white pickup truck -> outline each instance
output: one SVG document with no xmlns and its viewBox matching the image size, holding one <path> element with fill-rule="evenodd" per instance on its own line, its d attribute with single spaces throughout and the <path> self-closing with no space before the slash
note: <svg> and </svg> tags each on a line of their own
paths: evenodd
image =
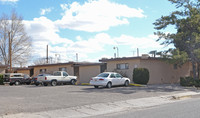
<svg viewBox="0 0 200 118">
<path fill-rule="evenodd" d="M 54 75 L 39 76 L 36 78 L 35 77 L 36 81 L 35 79 L 35 85 L 38 86 L 39 84 L 43 84 L 44 86 L 48 86 L 46 85 L 51 84 L 53 86 L 55 86 L 59 83 L 65 84 L 67 83 L 71 83 L 73 85 L 76 83 L 77 79 L 77 77 L 75 76 L 70 76 L 67 72 L 63 71 L 56 71 L 52 74 Z"/>
</svg>

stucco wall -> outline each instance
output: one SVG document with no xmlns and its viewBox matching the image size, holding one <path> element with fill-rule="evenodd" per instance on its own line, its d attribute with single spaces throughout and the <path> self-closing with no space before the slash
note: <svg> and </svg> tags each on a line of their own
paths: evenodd
<svg viewBox="0 0 200 118">
<path fill-rule="evenodd" d="M 61 65 L 57 65 L 45 66 L 35 66 L 34 69 L 34 75 L 32 76 L 38 76 L 36 75 L 40 74 L 40 69 L 46 69 L 46 73 L 51 74 L 53 74 L 54 71 L 59 71 L 59 68 L 63 68 L 66 67 L 67 69 L 67 73 L 70 75 L 74 75 L 74 71 L 72 66 L 70 65 L 72 64 L 68 64 L 64 65 L 65 64 Z"/>
<path fill-rule="evenodd" d="M 30 70 L 28 69 L 20 70 L 22 69 L 18 70 L 17 69 L 17 73 L 21 73 L 30 75 Z"/>
<path fill-rule="evenodd" d="M 132 78 L 133 70 L 135 67 L 139 67 L 140 65 L 140 59 L 135 59 L 133 60 L 126 60 L 112 61 L 108 61 L 107 64 L 107 71 L 110 72 L 116 71 L 123 75 L 127 76 L 132 82 Z M 121 70 L 117 69 L 117 64 L 123 64 L 124 63 L 128 63 L 129 64 L 129 68 L 127 69 L 119 69 Z"/>
<path fill-rule="evenodd" d="M 4 74 L 5 72 L 5 68 L 0 68 L 0 74 Z"/>
<path fill-rule="evenodd" d="M 127 76 L 132 80 L 133 69 L 136 68 L 146 68 L 149 70 L 150 74 L 150 79 L 148 84 L 163 84 L 178 83 L 181 76 L 188 76 L 190 75 L 190 71 L 191 67 L 189 63 L 184 64 L 181 68 L 174 69 L 174 65 L 170 64 L 169 64 L 158 59 L 134 59 L 130 60 L 126 60 L 108 61 L 107 64 L 107 71 L 116 71 L 123 74 L 123 73 Z M 118 70 L 116 68 L 116 64 L 127 63 L 129 64 L 129 68 L 128 69 Z"/>
<path fill-rule="evenodd" d="M 79 71 L 80 83 L 89 83 L 90 79 L 93 77 L 98 76 L 96 75 L 100 74 L 100 65 L 94 65 L 92 66 L 79 66 Z"/>
</svg>

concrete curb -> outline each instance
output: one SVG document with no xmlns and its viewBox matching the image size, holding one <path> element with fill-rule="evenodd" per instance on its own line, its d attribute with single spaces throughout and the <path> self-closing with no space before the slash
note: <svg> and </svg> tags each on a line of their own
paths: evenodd
<svg viewBox="0 0 200 118">
<path fill-rule="evenodd" d="M 147 85 L 138 84 L 130 83 L 129 85 L 133 86 L 142 87 L 146 87 Z"/>
<path fill-rule="evenodd" d="M 132 109 L 136 109 L 147 108 L 160 105 L 177 102 L 177 100 L 183 100 L 189 96 L 198 95 L 200 95 L 200 93 L 198 92 L 183 92 L 185 93 L 181 93 L 170 95 L 161 96 L 144 98 L 132 99 L 121 101 L 117 101 L 105 103 L 90 104 L 88 105 L 78 106 L 62 109 L 48 111 L 31 113 L 25 113 L 13 114 L 1 116 L 1 118 L 14 118 L 12 117 L 19 118 L 42 118 L 57 117 L 61 118 L 60 117 L 66 118 L 64 117 L 72 117 L 76 118 L 93 116 L 105 114 L 118 112 L 123 111 L 125 111 L 132 108 Z"/>
<path fill-rule="evenodd" d="M 138 84 L 130 83 L 129 86 L 133 86 L 142 87 L 146 87 L 147 85 Z M 90 85 L 90 83 L 81 83 L 81 85 Z"/>
</svg>

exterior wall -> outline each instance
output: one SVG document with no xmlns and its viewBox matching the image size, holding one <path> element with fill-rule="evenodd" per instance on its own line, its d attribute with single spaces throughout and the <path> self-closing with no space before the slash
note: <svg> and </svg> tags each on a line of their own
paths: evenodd
<svg viewBox="0 0 200 118">
<path fill-rule="evenodd" d="M 132 82 L 132 76 L 134 67 L 135 68 L 146 68 L 149 70 L 150 74 L 150 78 L 148 84 L 165 84 L 178 83 L 180 79 L 180 77 L 189 76 L 190 74 L 191 67 L 190 63 L 188 63 L 184 64 L 181 68 L 174 69 L 174 65 L 170 64 L 167 63 L 157 59 L 134 59 L 126 60 L 121 59 L 123 60 L 117 60 L 107 61 L 107 71 L 114 71 L 118 72 L 124 76 L 127 76 Z M 117 64 L 121 64 L 124 63 L 128 63 L 129 67 L 128 69 L 125 69 L 121 70 L 115 68 L 117 68 L 116 66 Z"/>
<path fill-rule="evenodd" d="M 4 74 L 5 72 L 5 68 L 0 68 L 0 74 Z"/>
<path fill-rule="evenodd" d="M 100 74 L 100 65 L 93 65 L 91 66 L 79 66 L 79 71 L 80 83 L 89 83 L 90 79 L 93 77 L 98 76 L 96 75 Z"/>
<path fill-rule="evenodd" d="M 141 60 L 141 62 L 140 67 L 145 68 L 147 68 L 148 69 L 150 74 L 150 78 L 148 84 L 167 84 L 178 83 L 180 79 L 181 76 L 189 76 L 190 72 L 189 63 L 188 63 L 184 65 L 180 68 L 178 67 L 176 68 L 175 69 L 173 64 L 169 64 L 165 62 L 158 60 Z"/>
<path fill-rule="evenodd" d="M 63 68 L 66 67 L 67 69 L 67 73 L 70 75 L 74 75 L 74 71 L 72 66 L 70 65 L 72 64 L 64 64 L 62 65 L 57 65 L 43 66 L 35 66 L 34 69 L 34 75 L 32 76 L 38 76 L 36 75 L 40 74 L 40 69 L 46 69 L 46 72 L 45 73 L 49 74 L 53 74 L 54 71 L 59 71 L 59 68 Z"/>
<path fill-rule="evenodd" d="M 112 61 L 108 61 L 107 64 L 107 72 L 114 72 L 114 71 L 119 73 L 122 74 L 122 75 L 127 77 L 130 78 L 131 82 L 132 80 L 133 69 L 136 67 L 139 67 L 140 63 L 140 59 L 135 59 L 133 60 L 124 60 Z M 124 63 L 128 63 L 129 67 L 128 69 L 117 69 L 117 64 L 123 64 Z"/>
<path fill-rule="evenodd" d="M 28 69 L 19 69 L 21 70 L 17 70 L 17 73 L 21 73 L 30 75 L 30 70 Z"/>
</svg>

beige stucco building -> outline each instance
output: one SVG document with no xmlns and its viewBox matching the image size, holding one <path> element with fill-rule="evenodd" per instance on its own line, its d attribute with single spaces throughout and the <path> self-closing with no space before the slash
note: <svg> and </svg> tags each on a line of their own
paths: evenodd
<svg viewBox="0 0 200 118">
<path fill-rule="evenodd" d="M 81 63 L 77 64 L 74 64 L 74 68 L 78 71 L 75 71 L 78 73 L 74 75 L 78 76 L 78 83 L 89 83 L 90 79 L 93 77 L 94 77 L 103 72 L 106 70 L 106 63 Z"/>
<path fill-rule="evenodd" d="M 189 62 L 185 64 L 180 68 L 175 65 L 167 63 L 160 58 L 141 57 L 129 57 L 125 58 L 121 58 L 103 59 L 99 60 L 102 62 L 106 62 L 107 64 L 107 71 L 115 71 L 120 73 L 123 75 L 128 77 L 132 80 L 133 73 L 133 69 L 136 68 L 146 68 L 148 69 L 150 74 L 150 78 L 148 84 L 165 84 L 178 83 L 181 77 L 189 76 L 191 72 L 190 71 L 192 67 L 191 66 Z"/>
<path fill-rule="evenodd" d="M 121 58 L 101 59 L 99 63 L 85 62 L 70 62 L 64 63 L 48 64 L 29 66 L 28 69 L 20 69 L 16 72 L 24 73 L 28 74 L 29 73 L 32 77 L 42 73 L 46 73 L 51 74 L 55 71 L 67 71 L 70 75 L 74 75 L 78 77 L 77 79 L 79 84 L 82 83 L 89 83 L 90 79 L 95 76 L 102 72 L 106 71 L 109 72 L 109 71 L 114 72 L 112 71 L 118 72 L 125 76 L 129 77 L 132 82 L 133 70 L 135 68 L 146 68 L 148 69 L 150 74 L 150 78 L 148 84 L 165 84 L 178 83 L 180 79 L 180 77 L 190 76 L 191 74 L 192 67 L 190 63 L 189 62 L 185 64 L 180 68 L 175 65 L 167 63 L 160 58 L 154 58 L 146 56 L 141 56 L 143 57 L 129 57 Z"/>
<path fill-rule="evenodd" d="M 19 68 L 15 71 L 18 73 L 21 73 L 30 75 L 30 68 Z"/>
<path fill-rule="evenodd" d="M 73 64 L 75 63 L 71 62 L 67 62 L 69 63 L 64 63 L 48 64 L 39 65 L 29 66 L 30 70 L 31 68 L 32 74 L 31 76 L 38 76 L 36 75 L 44 73 L 49 74 L 53 74 L 54 71 L 66 71 L 69 73 L 67 74 L 74 75 L 74 71 Z"/>
<path fill-rule="evenodd" d="M 55 71 L 64 71 L 68 72 L 69 75 L 72 75 L 77 76 L 77 82 L 78 84 L 83 83 L 88 83 L 91 78 L 97 75 L 102 72 L 106 69 L 106 64 L 104 63 L 99 63 L 81 62 L 67 62 L 69 63 L 65 63 L 47 64 L 39 65 L 29 66 L 30 72 L 30 76 L 37 76 L 39 74 L 44 73 L 51 74 Z"/>
</svg>

